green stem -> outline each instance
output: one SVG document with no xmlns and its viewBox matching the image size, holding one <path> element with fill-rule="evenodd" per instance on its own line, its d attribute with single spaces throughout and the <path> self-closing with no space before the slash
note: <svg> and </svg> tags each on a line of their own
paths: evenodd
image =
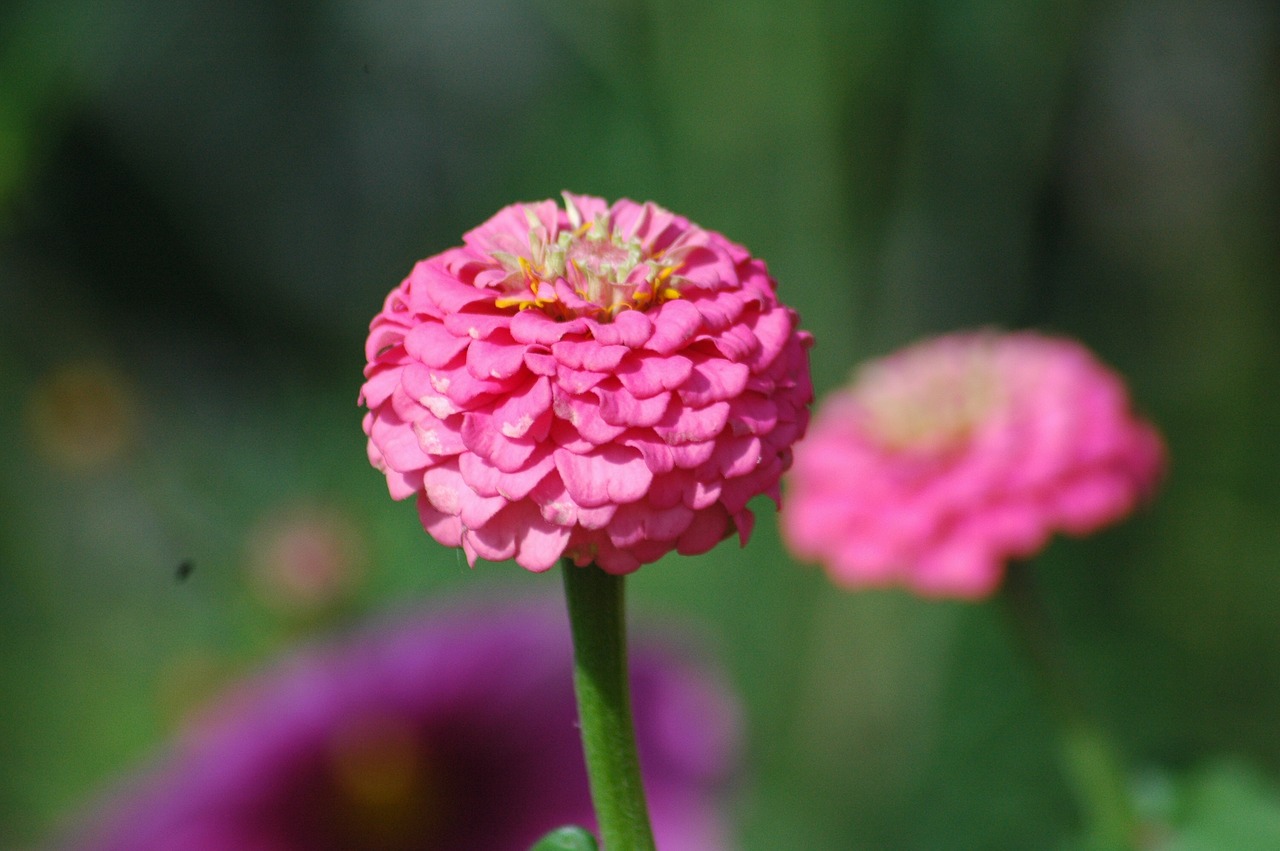
<svg viewBox="0 0 1280 851">
<path fill-rule="evenodd" d="M 624 577 L 610 574 L 593 565 L 578 568 L 568 559 L 562 563 L 574 649 L 574 681 L 591 794 L 605 851 L 655 851 L 641 778 L 630 705 L 626 651 Z"/>
<path fill-rule="evenodd" d="M 1059 748 L 1064 773 L 1082 811 L 1089 833 L 1089 848 L 1099 851 L 1128 851 L 1136 847 L 1139 826 L 1122 761 L 1110 739 L 1089 716 L 1081 704 L 1079 692 L 1063 658 L 1049 619 L 1036 590 L 1031 566 L 1023 562 L 1011 564 L 1000 594 L 1016 635 L 1033 666 L 1055 714 L 1059 729 Z"/>
</svg>

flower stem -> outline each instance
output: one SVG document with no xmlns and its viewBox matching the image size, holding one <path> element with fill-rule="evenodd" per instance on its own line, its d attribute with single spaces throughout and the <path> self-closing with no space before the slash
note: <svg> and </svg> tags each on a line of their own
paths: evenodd
<svg viewBox="0 0 1280 851">
<path fill-rule="evenodd" d="M 1085 819 L 1088 835 L 1088 848 L 1098 851 L 1128 851 L 1136 847 L 1139 825 L 1122 761 L 1113 743 L 1081 706 L 1079 691 L 1060 652 L 1060 647 L 1036 589 L 1031 565 L 1023 563 L 1011 564 L 999 594 L 1017 637 L 1032 664 L 1055 714 L 1059 729 L 1059 748 L 1063 771 Z"/>
<path fill-rule="evenodd" d="M 574 649 L 574 679 L 583 744 L 592 798 L 605 851 L 655 851 L 640 771 L 630 704 L 626 647 L 624 577 L 607 573 L 594 565 L 579 568 L 566 558 L 562 564 Z"/>
</svg>

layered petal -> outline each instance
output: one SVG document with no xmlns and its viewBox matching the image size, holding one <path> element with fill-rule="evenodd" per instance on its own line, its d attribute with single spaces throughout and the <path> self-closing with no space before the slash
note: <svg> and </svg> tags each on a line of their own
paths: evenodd
<svg viewBox="0 0 1280 851">
<path fill-rule="evenodd" d="M 371 324 L 361 402 L 370 410 L 364 421 L 371 463 L 383 472 L 396 499 L 416 494 L 423 527 L 442 544 L 461 547 L 469 560 L 512 558 L 529 570 L 544 570 L 561 557 L 624 574 L 671 552 L 701 553 L 735 531 L 745 542 L 753 526 L 746 502 L 759 493 L 777 498 L 778 478 L 791 463 L 791 445 L 805 430 L 812 393 L 808 375 L 808 335 L 798 330 L 795 313 L 779 303 L 765 266 L 734 243 L 658 206 L 566 194 L 564 209 L 549 201 L 509 206 L 464 236 L 464 244 L 418 263 Z"/>
<path fill-rule="evenodd" d="M 997 589 L 1007 561 L 1029 557 L 1044 547 L 1053 533 L 1088 534 L 1123 517 L 1154 489 L 1163 468 L 1163 447 L 1155 429 L 1132 413 L 1122 381 L 1076 342 L 1029 333 L 980 333 L 950 335 L 927 341 L 862 367 L 852 385 L 832 395 L 820 410 L 810 440 L 798 447 L 781 518 L 785 542 L 798 557 L 823 563 L 838 583 L 848 588 L 902 584 L 924 595 L 974 599 Z M 757 433 L 768 424 L 768 405 L 749 394 L 734 400 L 731 420 L 742 433 Z M 782 322 L 756 323 L 753 332 L 763 341 L 755 360 L 775 348 L 783 360 L 790 345 L 768 342 L 782 331 Z M 728 453 L 717 456 L 723 470 L 745 470 Z M 730 506 L 742 497 L 733 490 L 737 479 L 727 482 L 723 498 Z M 786 427 L 781 419 L 764 437 L 766 443 Z"/>
</svg>

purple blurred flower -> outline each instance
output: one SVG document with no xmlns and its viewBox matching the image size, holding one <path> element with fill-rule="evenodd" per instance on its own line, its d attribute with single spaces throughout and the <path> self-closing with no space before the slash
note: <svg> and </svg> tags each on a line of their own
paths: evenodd
<svg viewBox="0 0 1280 851">
<path fill-rule="evenodd" d="M 424 617 L 292 655 L 218 704 L 178 740 L 163 763 L 105 802 L 80 838 L 66 846 L 80 851 L 403 851 L 410 849 L 523 851 L 545 832 L 566 822 L 594 826 L 578 732 L 571 679 L 571 646 L 562 611 L 526 608 L 482 609 Z M 734 762 L 738 728 L 736 707 L 707 671 L 676 659 L 641 636 L 632 649 L 633 696 L 641 756 L 658 843 L 666 851 L 713 851 L 729 844 L 715 801 Z"/>
</svg>

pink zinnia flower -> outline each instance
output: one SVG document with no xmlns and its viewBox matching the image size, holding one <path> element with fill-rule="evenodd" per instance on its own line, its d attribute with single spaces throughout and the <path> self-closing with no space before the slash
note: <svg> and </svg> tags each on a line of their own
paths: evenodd
<svg viewBox="0 0 1280 851">
<path fill-rule="evenodd" d="M 823 562 L 837 582 L 850 587 L 902 584 L 924 595 L 978 598 L 989 594 L 999 585 L 1007 559 L 1028 557 L 1043 547 L 1054 531 L 1085 535 L 1127 514 L 1153 487 L 1163 467 L 1163 445 L 1155 429 L 1132 415 L 1123 382 L 1077 342 L 1028 333 L 958 333 L 923 342 L 861 368 L 853 384 L 824 401 L 809 438 L 799 447 L 781 520 L 785 540 L 798 557 Z"/>
<path fill-rule="evenodd" d="M 753 525 L 748 500 L 762 492 L 777 500 L 779 476 L 790 465 L 792 444 L 804 431 L 811 394 L 806 351 L 811 342 L 792 310 L 780 304 L 766 267 L 745 249 L 653 204 L 564 194 L 564 210 L 551 201 L 509 206 L 464 237 L 464 245 L 419 262 L 372 322 L 362 396 L 370 460 L 385 473 L 393 498 L 415 496 L 423 526 L 441 544 L 463 547 L 469 561 L 513 559 L 528 570 L 545 571 L 562 556 L 615 573 L 629 572 L 670 552 L 701 554 L 736 530 L 745 544 Z"/>
<path fill-rule="evenodd" d="M 521 606 L 419 616 L 332 642 L 299 649 L 226 696 L 174 741 L 163 759 L 101 801 L 73 837 L 55 847 L 78 851 L 526 851 L 543 833 L 566 823 L 594 825 L 572 686 L 570 635 L 558 607 Z M 730 847 L 729 830 L 718 805 L 737 764 L 739 708 L 714 671 L 642 635 L 632 652 L 631 678 L 638 742 L 656 834 L 664 850 L 713 851 Z"/>
</svg>

